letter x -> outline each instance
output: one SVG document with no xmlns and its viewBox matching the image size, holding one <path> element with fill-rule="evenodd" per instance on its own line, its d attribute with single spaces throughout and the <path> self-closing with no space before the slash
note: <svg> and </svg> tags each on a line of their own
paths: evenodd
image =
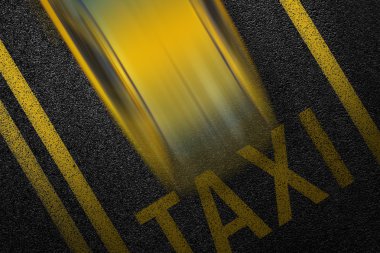
<svg viewBox="0 0 380 253">
<path fill-rule="evenodd" d="M 281 226 L 291 220 L 292 216 L 288 186 L 290 186 L 308 198 L 316 204 L 328 197 L 328 194 L 306 180 L 305 179 L 288 168 L 287 154 L 286 150 L 284 126 L 282 125 L 272 130 L 272 138 L 275 162 L 273 161 L 252 146 L 247 146 L 239 150 L 237 153 L 252 163 L 266 172 L 274 178 L 278 214 L 279 224 Z"/>
</svg>

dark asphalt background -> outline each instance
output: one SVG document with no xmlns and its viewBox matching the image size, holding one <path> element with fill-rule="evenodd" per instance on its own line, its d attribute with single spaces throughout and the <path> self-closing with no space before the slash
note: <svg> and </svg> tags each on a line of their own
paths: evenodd
<svg viewBox="0 0 380 253">
<path fill-rule="evenodd" d="M 242 36 L 263 78 L 279 121 L 285 124 L 289 164 L 292 169 L 330 194 L 329 198 L 317 206 L 290 188 L 293 213 L 293 220 L 282 227 L 278 227 L 273 178 L 253 165 L 225 182 L 273 229 L 272 233 L 260 240 L 247 229 L 243 229 L 229 239 L 235 252 L 270 251 L 288 252 L 309 251 L 343 251 L 380 252 L 380 168 L 361 137 L 278 1 L 272 0 L 225 0 L 226 5 Z M 167 252 L 173 250 L 155 220 L 140 226 L 133 215 L 167 193 L 138 156 L 111 118 L 72 56 L 36 0 L 0 0 L 0 37 L 12 56 L 108 214 L 132 252 Z M 380 127 L 380 2 L 376 0 L 330 0 L 326 1 L 302 0 L 304 5 L 374 120 Z M 66 245 L 3 139 L 0 136 L 0 251 L 55 252 L 69 251 Z M 97 252 L 105 249 L 63 178 L 11 93 L 4 79 L 0 75 L 0 98 L 4 103 L 90 246 Z M 354 183 L 343 190 L 339 187 L 300 124 L 298 114 L 308 107 L 312 108 L 355 178 Z M 169 210 L 195 252 L 214 252 L 213 242 L 198 197 L 195 193 L 181 199 L 180 203 Z M 219 202 L 223 220 L 227 222 L 235 217 Z"/>
</svg>

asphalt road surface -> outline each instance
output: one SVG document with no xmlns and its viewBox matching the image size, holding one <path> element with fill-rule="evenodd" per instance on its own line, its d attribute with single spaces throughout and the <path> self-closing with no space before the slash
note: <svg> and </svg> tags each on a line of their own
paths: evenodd
<svg viewBox="0 0 380 253">
<path fill-rule="evenodd" d="M 299 1 L 281 1 L 290 3 L 288 11 L 279 1 L 249 0 L 224 0 L 225 4 L 261 74 L 279 122 L 285 130 L 288 167 L 327 193 L 328 197 L 316 204 L 294 188 L 289 187 L 292 216 L 285 224 L 279 226 L 274 178 L 260 168 L 252 165 L 223 182 L 271 228 L 271 232 L 260 238 L 246 226 L 227 238 L 233 252 L 296 252 L 301 251 L 380 252 L 380 147 L 378 128 L 380 121 L 380 2 L 375 0 L 320 1 L 302 0 L 302 4 L 324 40 L 318 41 L 310 31 L 309 20 L 291 8 Z M 77 240 L 84 239 L 85 244 L 95 252 L 112 251 L 112 247 L 102 235 L 102 226 L 97 226 L 93 218 L 102 217 L 94 206 L 83 208 L 86 197 L 78 198 L 78 189 L 73 189 L 70 179 L 78 175 L 64 175 L 63 164 L 75 164 L 95 196 L 123 244 L 132 252 L 170 252 L 176 249 L 155 219 L 140 225 L 136 214 L 169 193 L 152 174 L 112 119 L 41 6 L 34 0 L 0 0 L 0 38 L 9 55 L 2 49 L 0 56 L 0 99 L 4 106 L 0 106 L 1 121 L 0 154 L 0 252 L 66 252 L 71 248 L 61 231 L 71 226 L 79 229 Z M 194 252 L 215 252 L 215 238 L 211 233 L 198 192 L 194 190 L 191 194 L 184 196 L 168 210 L 185 241 Z M 318 122 L 320 128 L 329 139 L 336 152 L 325 152 L 327 143 L 315 141 L 300 120 L 300 113 L 309 108 Z M 215 191 L 213 195 L 223 224 L 233 221 L 237 215 Z M 339 184 L 342 174 L 337 176 L 330 172 L 336 164 L 348 169 L 351 180 Z M 60 210 L 66 210 L 66 215 L 55 215 L 45 196 L 59 196 L 50 203 L 61 203 Z M 8 68 L 10 56 L 26 81 L 17 78 L 17 71 Z M 38 129 L 48 118 L 52 124 L 51 128 Z M 326 51 L 326 44 L 336 62 L 322 53 Z M 327 157 L 340 158 L 329 163 Z M 58 149 L 64 144 L 68 152 Z M 42 107 L 46 114 L 41 113 L 38 106 Z M 18 129 L 21 135 L 12 135 Z M 353 90 L 343 89 L 349 85 Z M 39 165 L 33 163 L 34 156 Z M 48 190 L 54 189 L 55 195 Z M 111 244 L 117 242 L 111 238 Z"/>
</svg>

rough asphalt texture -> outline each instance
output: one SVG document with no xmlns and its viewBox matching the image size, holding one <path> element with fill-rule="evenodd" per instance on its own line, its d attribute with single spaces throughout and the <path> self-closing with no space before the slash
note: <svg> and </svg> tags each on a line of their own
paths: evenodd
<svg viewBox="0 0 380 253">
<path fill-rule="evenodd" d="M 229 238 L 235 252 L 270 251 L 355 251 L 380 252 L 380 168 L 367 147 L 278 1 L 272 0 L 225 0 L 226 5 L 240 32 L 263 78 L 279 121 L 285 124 L 289 163 L 291 168 L 330 194 L 329 198 L 316 206 L 297 192 L 291 190 L 293 218 L 288 224 L 278 228 L 273 179 L 257 168 L 252 166 L 226 182 L 245 202 L 269 224 L 274 231 L 263 239 L 259 239 L 245 228 Z M 36 0 L 0 0 L 0 37 L 12 56 L 108 214 L 132 252 L 168 252 L 172 249 L 157 223 L 152 221 L 140 226 L 133 215 L 167 193 L 145 165 L 115 124 Z M 302 2 L 376 123 L 380 127 L 380 2 L 376 0 L 317 1 L 303 0 Z M 67 247 L 3 139 L 0 138 L 0 251 L 57 252 L 68 251 Z M 90 246 L 97 252 L 105 249 L 79 205 L 3 79 L 0 76 L 0 98 L 4 103 Z M 344 189 L 339 188 L 298 120 L 298 114 L 308 107 L 312 108 L 355 178 L 354 183 Z M 182 199 L 170 212 L 195 252 L 214 252 L 213 242 L 198 197 L 195 193 Z M 219 202 L 223 220 L 227 222 L 235 216 Z"/>
</svg>

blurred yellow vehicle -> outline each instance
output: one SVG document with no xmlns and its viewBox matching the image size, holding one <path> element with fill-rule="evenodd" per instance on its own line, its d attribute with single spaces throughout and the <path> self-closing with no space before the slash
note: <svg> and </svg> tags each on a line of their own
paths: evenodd
<svg viewBox="0 0 380 253">
<path fill-rule="evenodd" d="M 222 3 L 216 0 L 71 0 L 64 1 L 53 0 L 43 0 L 42 3 L 89 79 L 121 127 L 150 168 L 166 186 L 181 191 L 191 188 L 192 178 L 207 169 L 211 169 L 224 176 L 240 166 L 243 161 L 234 152 L 248 143 L 265 151 L 270 145 L 270 131 L 275 123 L 275 118 L 259 75 Z"/>
</svg>

